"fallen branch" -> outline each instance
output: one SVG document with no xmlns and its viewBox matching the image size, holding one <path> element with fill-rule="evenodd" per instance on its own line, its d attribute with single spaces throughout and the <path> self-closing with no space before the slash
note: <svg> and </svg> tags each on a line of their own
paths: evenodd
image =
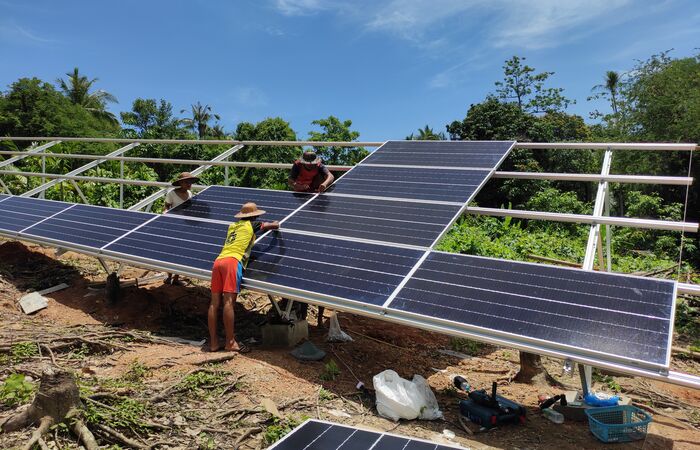
<svg viewBox="0 0 700 450">
<path fill-rule="evenodd" d="M 241 443 L 248 437 L 253 434 L 261 432 L 262 430 L 261 428 L 255 427 L 256 428 L 251 428 L 249 429 L 245 432 L 238 438 L 236 440 L 233 445 L 233 450 L 238 450 Z"/>
<path fill-rule="evenodd" d="M 209 364 L 214 364 L 228 361 L 233 359 L 237 356 L 235 352 L 231 354 L 215 358 L 206 359 L 204 360 L 192 363 L 192 364 L 197 366 L 201 366 Z"/>
<path fill-rule="evenodd" d="M 101 424 L 96 424 L 95 426 L 104 433 L 108 435 L 112 439 L 117 441 L 127 446 L 139 449 L 149 449 L 149 447 L 142 444 L 136 441 L 125 436 L 121 433 L 105 425 Z"/>
</svg>

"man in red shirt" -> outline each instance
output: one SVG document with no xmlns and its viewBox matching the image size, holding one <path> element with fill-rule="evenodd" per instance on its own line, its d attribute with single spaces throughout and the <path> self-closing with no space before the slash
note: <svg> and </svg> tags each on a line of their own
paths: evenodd
<svg viewBox="0 0 700 450">
<path fill-rule="evenodd" d="M 317 192 L 322 193 L 334 182 L 334 177 L 314 151 L 305 151 L 300 159 L 295 161 L 288 181 L 293 190 L 297 192 Z"/>
</svg>

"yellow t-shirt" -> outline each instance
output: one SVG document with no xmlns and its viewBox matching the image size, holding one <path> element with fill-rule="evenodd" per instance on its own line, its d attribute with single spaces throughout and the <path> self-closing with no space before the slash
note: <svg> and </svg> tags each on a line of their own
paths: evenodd
<svg viewBox="0 0 700 450">
<path fill-rule="evenodd" d="M 255 232 L 260 230 L 261 222 L 253 222 L 249 220 L 241 220 L 230 225 L 228 229 L 227 236 L 222 250 L 217 259 L 232 257 L 242 263 L 245 268 L 252 248 L 255 242 Z"/>
</svg>

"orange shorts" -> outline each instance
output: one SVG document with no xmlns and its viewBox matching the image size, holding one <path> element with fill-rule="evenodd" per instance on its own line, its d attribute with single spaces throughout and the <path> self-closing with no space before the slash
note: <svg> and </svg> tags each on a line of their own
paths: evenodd
<svg viewBox="0 0 700 450">
<path fill-rule="evenodd" d="M 212 270 L 211 287 L 212 293 L 239 293 L 243 274 L 243 266 L 238 260 L 232 257 L 219 258 L 215 260 Z"/>
</svg>

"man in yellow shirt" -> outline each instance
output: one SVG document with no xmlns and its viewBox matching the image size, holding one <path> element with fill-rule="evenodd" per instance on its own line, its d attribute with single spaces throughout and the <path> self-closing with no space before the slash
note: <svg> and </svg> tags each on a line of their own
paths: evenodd
<svg viewBox="0 0 700 450">
<path fill-rule="evenodd" d="M 221 252 L 215 261 L 212 270 L 211 289 L 212 295 L 208 313 L 208 325 L 210 336 L 210 351 L 214 352 L 220 350 L 217 331 L 218 317 L 218 312 L 223 297 L 223 317 L 226 339 L 224 350 L 245 353 L 251 350 L 244 344 L 236 341 L 234 331 L 234 304 L 240 289 L 243 273 L 248 261 L 251 250 L 255 242 L 256 233 L 280 228 L 278 222 L 260 222 L 253 220 L 266 212 L 258 209 L 256 203 L 248 202 L 243 205 L 240 211 L 234 216 L 240 220 L 231 224 L 228 229 L 226 239 Z"/>
</svg>

